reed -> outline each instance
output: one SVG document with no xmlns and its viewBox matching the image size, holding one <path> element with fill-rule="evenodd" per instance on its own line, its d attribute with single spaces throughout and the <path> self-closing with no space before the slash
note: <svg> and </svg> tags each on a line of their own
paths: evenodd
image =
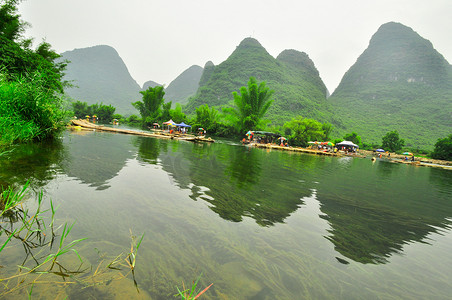
<svg viewBox="0 0 452 300">
<path fill-rule="evenodd" d="M 182 292 L 177 286 L 178 294 L 174 295 L 175 297 L 179 296 L 184 300 L 192 300 L 197 299 L 209 289 L 213 284 L 214 283 L 212 283 L 201 291 L 201 288 L 197 289 L 198 284 L 202 274 L 200 274 L 197 279 L 193 282 L 191 288 L 187 288 L 186 289 L 184 281 L 182 284 L 183 288 Z"/>
</svg>

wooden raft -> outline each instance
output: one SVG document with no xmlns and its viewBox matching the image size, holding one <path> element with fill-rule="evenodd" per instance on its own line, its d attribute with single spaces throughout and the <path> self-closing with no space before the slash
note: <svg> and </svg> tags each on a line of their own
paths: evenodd
<svg viewBox="0 0 452 300">
<path fill-rule="evenodd" d="M 109 132 L 126 134 L 142 136 L 158 138 L 169 139 L 174 139 L 190 141 L 195 142 L 214 142 L 214 140 L 210 138 L 206 138 L 203 136 L 198 137 L 191 135 L 173 134 L 161 132 L 157 133 L 143 132 L 125 129 L 110 127 L 99 125 L 94 124 L 87 121 L 78 119 L 79 120 L 71 120 L 72 125 L 81 127 L 83 129 L 99 131 L 104 131 Z"/>
</svg>

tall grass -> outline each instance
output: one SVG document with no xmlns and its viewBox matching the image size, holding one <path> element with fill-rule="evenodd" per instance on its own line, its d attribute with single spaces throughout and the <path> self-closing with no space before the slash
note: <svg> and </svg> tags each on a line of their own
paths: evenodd
<svg viewBox="0 0 452 300">
<path fill-rule="evenodd" d="M 31 75 L 19 77 L 12 81 L 7 79 L 6 75 L 0 73 L 0 146 L 9 145 L 16 142 L 27 142 L 33 140 L 40 140 L 52 137 L 64 126 L 64 112 L 62 108 L 62 100 L 54 91 L 44 88 L 45 79 L 43 74 L 37 72 Z"/>
</svg>

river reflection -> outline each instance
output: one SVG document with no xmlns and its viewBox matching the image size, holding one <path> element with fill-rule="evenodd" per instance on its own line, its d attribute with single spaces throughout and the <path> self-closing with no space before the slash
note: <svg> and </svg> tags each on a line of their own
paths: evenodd
<svg viewBox="0 0 452 300">
<path fill-rule="evenodd" d="M 212 298 L 251 299 L 265 299 L 324 298 L 360 298 L 364 289 L 368 298 L 383 298 L 387 290 L 398 297 L 419 296 L 425 291 L 441 296 L 449 294 L 451 287 L 443 275 L 447 271 L 443 265 L 452 260 L 446 249 L 450 246 L 452 180 L 450 171 L 396 164 L 380 161 L 373 163 L 368 159 L 323 157 L 287 152 L 270 151 L 222 143 L 202 144 L 105 133 L 91 133 L 84 136 L 67 134 L 62 142 L 50 150 L 38 145 L 35 151 L 19 150 L 16 155 L 23 165 L 14 169 L 14 154 L 6 161 L 2 157 L 1 182 L 21 184 L 28 177 L 43 186 L 58 176 L 62 186 L 52 192 L 64 204 L 61 213 L 77 219 L 83 235 L 100 233 L 93 238 L 99 243 L 120 245 L 127 240 L 128 227 L 147 232 L 141 256 L 148 263 L 142 269 L 142 287 L 156 299 L 163 299 L 170 294 L 188 269 L 198 275 L 202 269 L 210 282 L 215 282 Z M 437 248 L 435 244 L 440 236 L 445 236 L 445 246 Z M 424 278 L 410 278 L 414 269 Z M 429 257 L 429 252 L 440 253 L 441 258 Z M 393 280 L 399 282 L 404 288 L 394 288 Z M 17 170 L 25 170 L 27 165 L 30 171 L 18 174 Z M 79 208 L 81 213 L 73 215 Z M 343 294 L 335 294 L 341 289 Z"/>
<path fill-rule="evenodd" d="M 83 183 L 100 190 L 109 189 L 108 181 L 115 177 L 125 165 L 127 160 L 133 158 L 134 154 L 131 148 L 129 137 L 122 135 L 107 135 L 94 132 L 87 132 L 84 136 L 74 135 L 69 136 L 66 145 L 66 159 L 61 161 L 60 166 L 63 172 L 70 177 L 76 178 Z"/>
<path fill-rule="evenodd" d="M 57 166 L 61 165 L 67 158 L 67 153 L 62 141 L 63 140 L 57 139 L 56 140 L 37 143 L 33 143 L 15 146 L 7 151 L 4 155 L 0 156 L 0 186 L 5 189 L 9 186 L 23 186 L 28 180 L 30 183 L 30 187 L 34 189 L 38 189 L 46 184 L 55 177 Z"/>
</svg>

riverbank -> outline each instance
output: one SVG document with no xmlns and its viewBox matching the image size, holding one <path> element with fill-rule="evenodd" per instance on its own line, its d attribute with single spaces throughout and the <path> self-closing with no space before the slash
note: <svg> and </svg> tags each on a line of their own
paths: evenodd
<svg viewBox="0 0 452 300">
<path fill-rule="evenodd" d="M 145 132 L 98 125 L 89 122 L 85 120 L 71 120 L 71 129 L 87 130 L 94 131 L 92 130 L 135 135 L 167 139 L 174 139 L 195 142 L 206 142 L 211 143 L 215 140 L 202 136 L 196 136 L 188 134 L 172 133 L 160 130 L 153 132 Z M 355 153 L 347 153 L 340 151 L 336 152 L 329 152 L 322 150 L 317 150 L 309 148 L 295 147 L 287 147 L 274 144 L 268 144 L 252 143 L 246 145 L 253 147 L 286 151 L 306 153 L 310 154 L 328 156 L 348 156 L 361 158 L 372 157 L 377 157 L 378 153 L 366 150 L 359 150 Z M 405 160 L 406 155 L 401 155 L 394 153 L 382 153 L 382 157 L 379 159 L 394 163 L 411 164 L 409 165 L 432 167 L 447 169 L 452 171 L 452 161 L 437 160 L 433 159 L 416 157 L 413 162 L 409 156 L 409 160 Z"/>
<path fill-rule="evenodd" d="M 335 153 L 333 152 L 326 152 L 322 150 L 317 150 L 308 148 L 296 147 L 289 147 L 281 146 L 273 144 L 266 144 L 252 143 L 247 145 L 252 147 L 271 149 L 286 151 L 299 152 L 312 154 L 316 155 L 333 156 L 348 156 L 362 158 L 373 157 L 377 158 L 379 153 L 376 153 L 372 151 L 364 150 L 360 150 L 356 153 L 347 153 L 340 151 Z M 438 160 L 426 158 L 422 158 L 416 157 L 414 161 L 412 161 L 410 156 L 408 160 L 405 160 L 406 155 L 401 155 L 394 153 L 384 153 L 380 159 L 393 163 L 397 163 L 408 164 L 417 166 L 421 166 L 441 168 L 445 169 L 452 170 L 452 162 L 450 161 Z"/>
<path fill-rule="evenodd" d="M 213 139 L 202 136 L 196 136 L 188 134 L 172 133 L 167 132 L 163 131 L 147 132 L 131 130 L 105 126 L 93 124 L 85 120 L 76 120 L 75 119 L 71 120 L 71 128 L 77 130 L 104 131 L 108 132 L 135 135 L 149 137 L 168 139 L 173 139 L 189 141 L 196 142 L 206 142 L 211 143 L 215 141 Z"/>
<path fill-rule="evenodd" d="M 415 165 L 421 166 L 432 167 L 437 167 L 445 169 L 452 170 L 452 161 L 440 160 L 422 157 L 414 157 L 414 161 L 411 160 L 412 156 L 403 155 L 394 153 L 382 153 L 381 159 L 388 161 L 392 163 L 399 163 Z M 372 151 L 364 150 L 359 150 L 359 153 L 365 157 L 378 157 L 379 153 L 376 153 Z M 408 160 L 405 159 L 407 156 Z"/>
</svg>

